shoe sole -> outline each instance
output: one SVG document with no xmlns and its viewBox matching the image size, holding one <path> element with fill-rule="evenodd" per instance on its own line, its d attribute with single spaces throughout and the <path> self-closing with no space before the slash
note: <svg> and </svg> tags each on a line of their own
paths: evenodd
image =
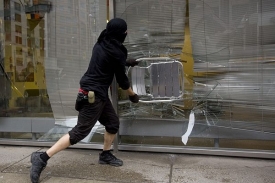
<svg viewBox="0 0 275 183">
<path fill-rule="evenodd" d="M 34 155 L 31 155 L 31 163 L 33 163 Z"/>
<path fill-rule="evenodd" d="M 124 165 L 122 163 L 121 165 L 119 164 L 109 163 L 104 161 L 100 161 L 99 159 L 99 164 L 105 165 L 109 165 L 117 167 Z"/>
</svg>

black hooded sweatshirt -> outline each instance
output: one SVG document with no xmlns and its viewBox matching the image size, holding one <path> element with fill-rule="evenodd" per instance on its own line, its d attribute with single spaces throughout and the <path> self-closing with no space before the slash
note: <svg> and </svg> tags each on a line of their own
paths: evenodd
<svg viewBox="0 0 275 183">
<path fill-rule="evenodd" d="M 102 31 L 99 37 L 97 42 L 94 46 L 91 59 L 87 70 L 83 76 L 80 81 L 80 88 L 86 91 L 94 91 L 96 96 L 97 97 L 105 101 L 108 97 L 108 89 L 112 82 L 115 74 L 118 83 L 120 87 L 124 90 L 128 89 L 130 86 L 128 78 L 125 73 L 125 68 L 127 56 L 127 50 L 122 43 L 123 43 L 127 35 L 127 25 L 125 21 L 117 18 L 110 20 L 107 24 L 106 29 Z"/>
</svg>

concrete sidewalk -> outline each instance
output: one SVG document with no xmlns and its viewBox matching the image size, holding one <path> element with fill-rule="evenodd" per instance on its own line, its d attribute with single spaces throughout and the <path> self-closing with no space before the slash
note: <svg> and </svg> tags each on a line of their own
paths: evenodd
<svg viewBox="0 0 275 183">
<path fill-rule="evenodd" d="M 115 155 L 124 161 L 123 167 L 114 167 L 106 165 L 98 165 L 98 158 L 99 150 L 90 150 L 68 149 L 59 153 L 49 160 L 48 165 L 42 174 L 40 179 L 42 183 L 134 183 L 230 183 L 275 183 L 275 160 L 269 160 L 208 156 L 176 154 L 133 152 L 120 151 Z M 34 151 L 44 151 L 46 150 L 38 147 L 0 146 L 0 183 L 29 183 L 30 154 Z"/>
</svg>

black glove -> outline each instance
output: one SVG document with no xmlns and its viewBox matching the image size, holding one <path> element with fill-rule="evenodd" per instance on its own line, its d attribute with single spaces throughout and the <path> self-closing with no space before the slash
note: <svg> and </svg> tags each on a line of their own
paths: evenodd
<svg viewBox="0 0 275 183">
<path fill-rule="evenodd" d="M 136 94 L 132 96 L 129 96 L 129 100 L 134 103 L 138 103 L 139 101 L 139 96 Z"/>
<path fill-rule="evenodd" d="M 126 66 L 130 66 L 133 67 L 139 64 L 138 60 L 137 62 L 136 59 L 127 59 L 126 62 Z"/>
</svg>

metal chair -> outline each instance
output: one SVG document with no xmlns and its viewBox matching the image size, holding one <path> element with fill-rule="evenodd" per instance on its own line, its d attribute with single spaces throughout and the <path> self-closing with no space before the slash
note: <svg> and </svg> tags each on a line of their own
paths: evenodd
<svg viewBox="0 0 275 183">
<path fill-rule="evenodd" d="M 134 92 L 140 96 L 140 103 L 151 103 L 166 102 L 170 102 L 183 99 L 184 84 L 183 79 L 183 65 L 177 60 L 166 57 L 156 57 L 152 58 L 141 58 L 136 61 L 142 62 L 139 65 L 129 69 L 130 72 L 129 77 L 131 77 L 131 81 L 132 87 Z M 140 66 L 143 64 L 145 66 Z"/>
</svg>

